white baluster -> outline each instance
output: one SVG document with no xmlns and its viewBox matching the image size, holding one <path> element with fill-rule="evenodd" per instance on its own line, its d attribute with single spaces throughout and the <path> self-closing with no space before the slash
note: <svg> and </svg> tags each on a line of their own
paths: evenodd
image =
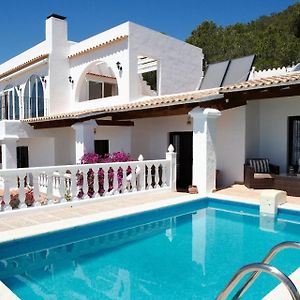
<svg viewBox="0 0 300 300">
<path fill-rule="evenodd" d="M 71 192 L 72 200 L 77 197 L 77 180 L 76 173 L 75 169 L 71 171 Z"/>
<path fill-rule="evenodd" d="M 153 166 L 151 163 L 148 167 L 148 173 L 149 183 L 148 181 L 149 185 L 149 189 L 153 189 L 155 188 L 155 184 L 154 186 L 152 185 L 153 181 L 153 177 L 152 170 Z"/>
<path fill-rule="evenodd" d="M 166 165 L 164 161 L 161 165 L 162 173 L 161 177 L 162 183 L 162 187 L 167 187 L 166 176 L 166 168 L 167 170 Z"/>
<path fill-rule="evenodd" d="M 139 162 L 140 162 L 137 168 L 136 172 L 138 177 L 138 190 L 142 190 L 141 191 L 145 190 L 145 185 L 146 187 L 145 180 L 145 167 L 144 163 L 142 163 L 144 159 L 142 155 L 140 154 L 138 158 Z"/>
<path fill-rule="evenodd" d="M 64 197 L 66 201 L 71 201 L 72 199 L 72 175 L 68 173 L 66 173 L 65 172 L 63 181 L 65 188 Z"/>
<path fill-rule="evenodd" d="M 100 187 L 99 178 L 100 180 L 99 169 L 100 171 L 99 167 L 93 169 L 94 171 L 94 190 L 95 194 L 94 194 L 97 198 L 101 197 Z"/>
<path fill-rule="evenodd" d="M 131 180 L 132 192 L 136 192 L 137 191 L 136 182 L 136 166 L 133 166 L 132 169 L 131 176 Z"/>
<path fill-rule="evenodd" d="M 25 203 L 25 191 L 24 187 L 25 189 L 24 181 L 25 181 L 24 179 L 25 175 L 23 174 L 19 174 L 19 199 L 21 203 L 20 204 L 21 207 L 27 207 L 27 205 Z"/>
<path fill-rule="evenodd" d="M 40 194 L 39 199 L 35 199 L 38 201 L 36 202 L 40 202 L 41 197 L 43 197 L 45 199 L 47 198 L 48 182 L 48 177 L 49 175 L 44 172 L 39 176 L 40 181 L 39 186 L 40 190 Z"/>
<path fill-rule="evenodd" d="M 82 170 L 83 180 L 82 187 L 83 195 L 83 199 L 88 198 L 89 198 L 87 193 L 88 193 L 89 188 L 87 182 L 87 174 L 89 170 L 85 168 L 85 169 Z"/>
<path fill-rule="evenodd" d="M 5 211 L 8 202 L 4 201 L 5 191 L 5 181 L 3 176 L 0 176 L 0 203 L 1 211 Z"/>
<path fill-rule="evenodd" d="M 27 176 L 27 183 L 26 190 L 28 191 L 32 191 L 33 195 L 34 201 L 38 201 L 39 197 L 39 177 L 40 173 L 34 172 L 36 173 L 28 173 Z"/>
<path fill-rule="evenodd" d="M 59 203 L 61 199 L 60 184 L 60 176 L 59 172 L 55 171 L 52 176 L 52 192 L 53 190 L 52 197 L 53 197 L 52 199 L 53 203 Z"/>
<path fill-rule="evenodd" d="M 41 205 L 46 205 L 50 200 L 52 203 L 53 197 L 53 175 L 50 171 L 46 173 L 46 181 L 45 186 L 46 184 L 46 189 L 43 190 L 41 194 L 41 196 L 39 200 Z"/>
<path fill-rule="evenodd" d="M 155 164 L 155 173 L 154 177 L 155 181 L 155 188 L 160 188 L 159 181 L 160 177 L 159 179 L 159 164 Z"/>
<path fill-rule="evenodd" d="M 103 167 L 104 177 L 104 184 L 103 182 L 104 194 L 105 196 L 109 195 L 108 188 L 109 190 L 109 182 L 108 173 L 108 169 L 106 166 L 104 169 Z"/>
<path fill-rule="evenodd" d="M 5 175 L 4 182 L 5 189 L 4 190 L 4 200 L 7 206 L 6 205 L 6 210 L 8 210 L 12 209 L 12 207 L 10 203 L 11 200 L 10 193 L 11 188 L 14 188 L 14 182 L 13 177 L 9 176 L 10 175 Z"/>
<path fill-rule="evenodd" d="M 127 166 L 123 165 L 122 170 L 123 175 L 122 180 L 122 193 L 126 193 L 128 192 L 127 185 L 127 177 L 126 179 L 127 175 L 126 177 L 127 170 Z"/>
<path fill-rule="evenodd" d="M 150 185 L 151 181 L 151 167 L 150 169 L 149 165 L 145 165 L 145 172 L 147 167 L 147 172 L 145 177 L 147 184 L 146 189 L 148 189 L 146 190 L 151 189 L 151 183 Z"/>
<path fill-rule="evenodd" d="M 60 197 L 60 202 L 65 201 L 66 185 L 65 171 L 60 171 L 60 176 L 58 177 L 59 181 L 59 187 L 58 185 Z"/>
<path fill-rule="evenodd" d="M 96 189 L 95 191 L 97 184 L 96 185 L 97 177 L 97 172 L 95 168 L 92 168 L 88 171 L 90 172 L 91 170 L 91 176 L 93 176 L 93 182 L 91 186 L 93 191 L 93 194 L 88 197 L 92 196 L 91 197 L 91 198 L 95 197 L 96 193 Z"/>
<path fill-rule="evenodd" d="M 118 168 L 120 167 L 116 166 L 115 167 L 113 171 L 114 176 L 113 179 L 113 194 L 117 194 L 119 193 L 118 182 Z"/>
</svg>

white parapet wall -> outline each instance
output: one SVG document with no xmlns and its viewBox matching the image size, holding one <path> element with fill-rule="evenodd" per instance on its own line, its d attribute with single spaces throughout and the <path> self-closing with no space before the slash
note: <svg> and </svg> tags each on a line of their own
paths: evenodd
<svg viewBox="0 0 300 300">
<path fill-rule="evenodd" d="M 16 212 L 20 210 L 38 207 L 72 203 L 77 201 L 93 199 L 95 200 L 105 197 L 129 193 L 142 192 L 150 192 L 155 190 L 176 191 L 176 154 L 170 146 L 166 155 L 166 159 L 156 160 L 144 160 L 141 154 L 138 161 L 134 161 L 94 164 L 76 165 L 15 169 L 4 170 L 0 171 L 0 201 L 2 213 Z"/>
</svg>

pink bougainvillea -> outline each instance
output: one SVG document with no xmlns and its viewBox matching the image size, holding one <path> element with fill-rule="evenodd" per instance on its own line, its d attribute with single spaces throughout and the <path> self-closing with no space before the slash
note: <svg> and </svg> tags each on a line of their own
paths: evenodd
<svg viewBox="0 0 300 300">
<path fill-rule="evenodd" d="M 100 159 L 100 156 L 98 154 L 94 153 L 87 153 L 83 155 L 80 159 L 81 164 L 88 164 L 99 163 Z"/>
<path fill-rule="evenodd" d="M 132 161 L 130 154 L 120 151 L 119 152 L 115 152 L 111 154 L 105 154 L 101 156 L 97 154 L 93 153 L 87 153 L 82 156 L 81 161 L 82 164 L 104 163 L 121 162 Z M 99 185 L 98 194 L 103 195 L 105 191 L 104 188 L 104 181 L 106 176 L 108 183 L 108 193 L 113 189 L 113 181 L 115 172 L 117 172 L 118 188 L 119 190 L 122 186 L 123 176 L 123 170 L 121 167 L 114 171 L 111 167 L 108 171 L 108 173 L 105 177 L 104 170 L 100 168 L 97 175 L 98 177 L 98 187 Z M 89 198 L 93 196 L 95 191 L 94 188 L 94 178 L 95 174 L 90 170 L 87 175 L 88 193 Z M 83 181 L 82 175 L 77 174 L 77 185 L 82 187 Z M 76 197 L 82 198 L 83 194 L 82 188 L 80 188 L 79 193 Z M 131 169 L 129 166 L 126 170 L 126 175 L 129 175 L 131 173 Z"/>
</svg>

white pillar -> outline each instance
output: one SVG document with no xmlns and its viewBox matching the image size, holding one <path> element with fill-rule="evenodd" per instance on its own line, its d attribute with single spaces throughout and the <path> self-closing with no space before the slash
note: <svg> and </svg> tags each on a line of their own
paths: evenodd
<svg viewBox="0 0 300 300">
<path fill-rule="evenodd" d="M 2 169 L 10 169 L 17 168 L 17 158 L 16 143 L 18 139 L 18 137 L 17 137 L 11 136 L 13 137 L 5 137 L 5 138 L 2 142 Z"/>
<path fill-rule="evenodd" d="M 167 182 L 169 182 L 169 185 L 171 189 L 171 191 L 176 192 L 176 181 L 177 177 L 176 172 L 176 153 L 174 152 L 174 148 L 172 144 L 170 144 L 168 148 L 168 152 L 166 152 L 166 160 L 169 160 L 170 162 L 170 169 L 168 173 L 169 179 L 167 179 Z"/>
<path fill-rule="evenodd" d="M 199 193 L 206 193 L 211 192 L 215 189 L 216 181 L 216 120 L 222 114 L 218 110 L 209 108 L 203 109 L 197 107 L 192 110 L 189 114 L 193 119 L 193 185 L 197 185 Z"/>
<path fill-rule="evenodd" d="M 94 121 L 88 121 L 74 124 L 72 127 L 75 131 L 75 153 L 76 163 L 80 163 L 80 158 L 86 153 L 94 153 L 95 149 L 94 148 L 94 130 L 97 126 L 97 125 L 96 121 L 92 120 Z"/>
</svg>

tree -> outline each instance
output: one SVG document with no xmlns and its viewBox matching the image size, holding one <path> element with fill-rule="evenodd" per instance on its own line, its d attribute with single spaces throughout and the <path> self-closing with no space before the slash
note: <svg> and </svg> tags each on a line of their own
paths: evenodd
<svg viewBox="0 0 300 300">
<path fill-rule="evenodd" d="M 211 21 L 204 21 L 194 29 L 186 41 L 203 49 L 206 62 L 211 63 L 253 54 L 257 55 L 255 66 L 258 69 L 286 66 L 296 62 L 300 62 L 300 3 L 296 3 L 285 10 L 279 13 L 268 16 L 263 16 L 256 20 L 246 24 L 237 23 L 225 27 L 219 26 Z"/>
</svg>

